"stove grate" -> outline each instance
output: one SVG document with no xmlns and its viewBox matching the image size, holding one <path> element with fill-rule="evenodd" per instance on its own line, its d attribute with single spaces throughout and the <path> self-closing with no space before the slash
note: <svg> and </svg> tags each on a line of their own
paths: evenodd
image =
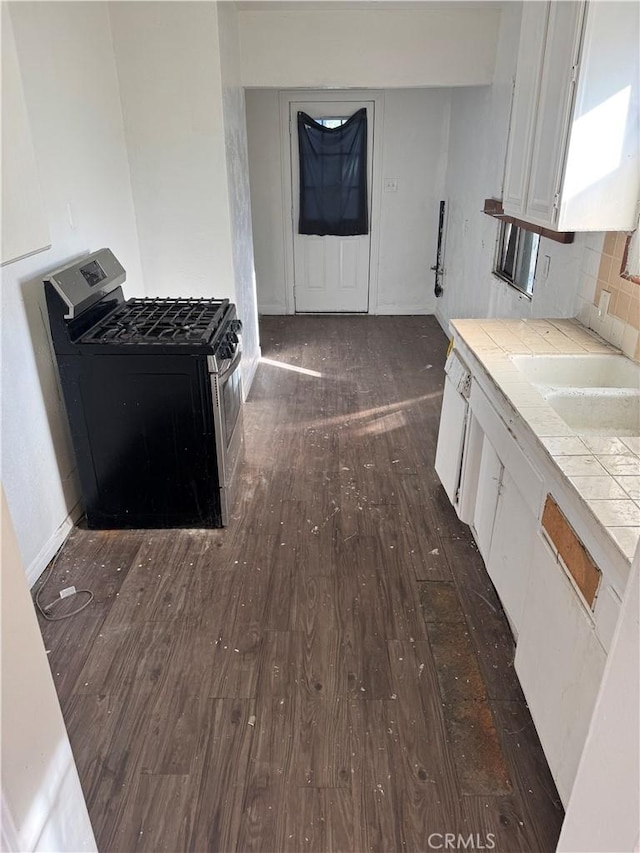
<svg viewBox="0 0 640 853">
<path fill-rule="evenodd" d="M 225 317 L 229 304 L 229 300 L 215 300 L 203 298 L 180 299 L 176 298 L 142 298 L 129 300 L 113 313 L 82 336 L 80 342 L 84 343 L 161 344 L 178 344 L 209 343 Z"/>
</svg>

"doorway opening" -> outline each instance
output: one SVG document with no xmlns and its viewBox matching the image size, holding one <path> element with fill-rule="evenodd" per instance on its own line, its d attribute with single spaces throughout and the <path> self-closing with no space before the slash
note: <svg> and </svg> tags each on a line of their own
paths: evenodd
<svg viewBox="0 0 640 853">
<path fill-rule="evenodd" d="M 375 190 L 376 178 L 380 168 L 377 155 L 376 138 L 382 114 L 382 99 L 376 92 L 307 92 L 299 93 L 281 93 L 281 117 L 289 133 L 283 133 L 283 173 L 285 197 L 290 214 L 285 236 L 285 252 L 288 276 L 289 313 L 368 313 L 371 305 L 375 305 L 378 199 Z M 327 130 L 344 127 L 359 110 L 364 110 L 366 118 L 366 234 L 301 234 L 299 226 L 300 216 L 300 164 L 298 130 L 298 114 L 303 113 Z"/>
</svg>

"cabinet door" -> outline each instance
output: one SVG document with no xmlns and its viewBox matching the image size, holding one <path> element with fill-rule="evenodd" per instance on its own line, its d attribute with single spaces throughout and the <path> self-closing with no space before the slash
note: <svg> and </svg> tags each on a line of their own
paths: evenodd
<svg viewBox="0 0 640 853">
<path fill-rule="evenodd" d="M 579 70 L 557 227 L 561 230 L 621 231 L 634 229 L 637 224 L 637 206 L 640 183 L 640 67 L 639 35 L 640 31 L 640 3 L 614 0 L 605 2 L 590 2 L 586 11 Z"/>
<path fill-rule="evenodd" d="M 488 573 L 498 593 L 516 638 L 520 631 L 525 598 L 529 577 L 534 539 L 537 527 L 537 520 L 519 491 L 513 478 L 505 468 L 502 477 L 502 481 L 498 500 L 489 556 L 486 565 Z"/>
<path fill-rule="evenodd" d="M 532 564 L 515 658 L 515 667 L 562 802 L 566 807 L 586 738 L 604 667 L 606 655 L 596 638 L 592 621 L 560 564 L 542 536 L 534 536 Z"/>
<path fill-rule="evenodd" d="M 481 427 L 470 408 L 467 426 L 463 456 L 460 483 L 456 510 L 460 519 L 470 526 L 473 522 L 478 484 L 478 480 L 484 437 Z"/>
<path fill-rule="evenodd" d="M 451 503 L 455 505 L 457 501 L 457 494 L 460 481 L 463 449 L 466 425 L 468 406 L 467 400 L 459 393 L 447 375 L 445 382 L 435 462 L 435 469 Z"/>
<path fill-rule="evenodd" d="M 482 452 L 480 462 L 474 512 L 473 527 L 478 548 L 486 563 L 490 549 L 499 491 L 503 472 L 503 466 L 492 445 L 485 435 L 482 445 Z"/>
<path fill-rule="evenodd" d="M 511 117 L 505 171 L 505 183 L 503 195 L 503 206 L 506 213 L 521 218 L 525 206 L 532 144 L 545 38 L 550 6 L 549 2 L 523 3 L 523 9 L 516 76 L 511 113 Z"/>
<path fill-rule="evenodd" d="M 560 188 L 572 109 L 585 3 L 572 1 L 551 3 L 542 69 L 537 115 L 531 155 L 531 168 L 523 219 L 543 226 L 554 227 L 557 218 Z"/>
</svg>

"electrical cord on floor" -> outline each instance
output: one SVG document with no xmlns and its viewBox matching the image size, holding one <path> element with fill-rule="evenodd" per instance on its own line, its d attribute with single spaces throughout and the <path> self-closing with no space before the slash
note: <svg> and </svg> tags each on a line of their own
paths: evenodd
<svg viewBox="0 0 640 853">
<path fill-rule="evenodd" d="M 59 621 L 76 615 L 88 606 L 94 598 L 94 594 L 90 590 L 86 589 L 76 590 L 74 586 L 66 588 L 60 591 L 59 598 L 44 606 L 40 603 L 40 599 L 45 587 L 50 580 L 62 550 L 60 549 L 53 560 L 48 570 L 45 578 L 43 582 L 35 596 L 35 603 L 38 610 L 46 621 Z M 72 595 L 86 594 L 90 597 L 79 607 L 67 613 L 59 615 L 52 615 L 50 611 L 58 601 L 63 600 Z"/>
</svg>

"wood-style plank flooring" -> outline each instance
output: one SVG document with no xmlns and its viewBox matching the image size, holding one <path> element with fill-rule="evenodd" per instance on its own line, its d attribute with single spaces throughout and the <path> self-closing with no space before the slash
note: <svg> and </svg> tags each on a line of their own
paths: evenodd
<svg viewBox="0 0 640 853">
<path fill-rule="evenodd" d="M 498 600 L 467 528 L 458 521 L 433 470 L 447 339 L 432 317 L 298 317 L 262 319 L 263 358 L 245 410 L 246 466 L 232 522 L 226 530 L 102 532 L 75 529 L 65 545 L 45 600 L 65 584 L 92 588 L 96 597 L 91 606 L 69 621 L 42 624 L 44 638 L 100 851 L 292 851 L 426 851 L 445 848 L 445 833 L 460 834 L 468 849 L 494 849 L 505 853 L 554 851 L 564 815 L 513 668 L 513 641 Z"/>
</svg>

